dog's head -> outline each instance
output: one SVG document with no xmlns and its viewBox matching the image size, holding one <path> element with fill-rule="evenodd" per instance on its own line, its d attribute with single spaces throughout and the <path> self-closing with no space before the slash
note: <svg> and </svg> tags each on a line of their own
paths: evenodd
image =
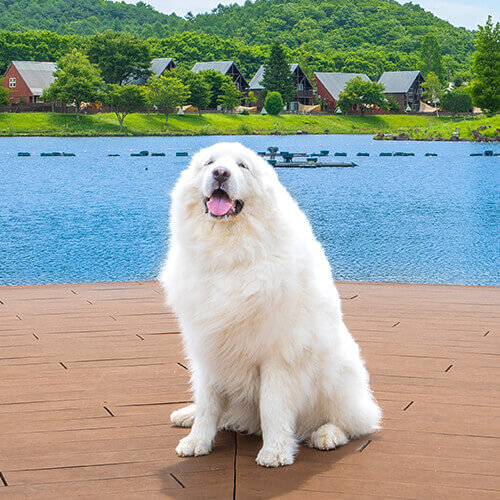
<svg viewBox="0 0 500 500">
<path fill-rule="evenodd" d="M 276 184 L 277 177 L 272 167 L 254 152 L 238 143 L 219 143 L 200 151 L 194 156 L 188 168 L 183 173 L 173 195 L 174 203 L 183 211 L 184 215 L 193 217 L 199 221 L 201 217 L 212 222 L 233 223 L 253 215 L 261 217 L 261 211 L 266 208 L 270 211 L 274 198 L 271 191 Z"/>
</svg>

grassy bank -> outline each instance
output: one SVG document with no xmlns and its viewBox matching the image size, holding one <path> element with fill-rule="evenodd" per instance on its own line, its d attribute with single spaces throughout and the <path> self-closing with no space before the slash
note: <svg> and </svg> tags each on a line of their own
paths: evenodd
<svg viewBox="0 0 500 500">
<path fill-rule="evenodd" d="M 301 131 L 313 134 L 323 133 L 340 134 L 368 134 L 405 132 L 413 138 L 423 139 L 437 134 L 448 139 L 456 128 L 460 127 L 460 138 L 472 139 L 472 129 L 487 126 L 481 132 L 488 136 L 495 136 L 500 125 L 500 117 L 458 118 L 427 116 L 387 115 L 371 116 L 345 116 L 323 115 L 319 116 L 289 115 L 272 116 L 223 114 L 187 115 L 182 116 L 170 115 L 168 127 L 164 122 L 164 116 L 159 114 L 133 114 L 126 117 L 124 130 L 120 131 L 115 114 L 101 114 L 89 116 L 82 116 L 79 123 L 73 115 L 50 113 L 0 113 L 0 136 L 92 136 L 115 135 L 145 136 L 150 135 L 238 135 L 257 133 L 266 134 L 277 132 L 284 134 L 294 134 Z"/>
</svg>

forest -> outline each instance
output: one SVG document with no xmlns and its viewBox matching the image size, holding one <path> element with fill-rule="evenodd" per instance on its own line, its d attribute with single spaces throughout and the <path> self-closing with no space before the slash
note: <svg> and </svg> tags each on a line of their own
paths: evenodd
<svg viewBox="0 0 500 500">
<path fill-rule="evenodd" d="M 220 6 L 209 13 L 195 16 L 189 14 L 184 18 L 174 15 L 164 15 L 141 1 L 135 5 L 104 0 L 0 0 L 0 72 L 4 71 L 11 60 L 56 60 L 71 48 L 84 49 L 87 36 L 109 29 L 128 32 L 148 40 L 154 57 L 173 57 L 178 64 L 188 67 L 201 60 L 234 60 L 249 79 L 267 57 L 271 42 L 278 41 L 287 47 L 289 59 L 299 62 L 309 75 L 314 71 L 364 72 L 374 79 L 380 76 L 383 71 L 417 69 L 419 62 L 417 53 L 424 35 L 431 33 L 437 37 L 442 49 L 444 66 L 452 78 L 457 72 L 466 75 L 470 72 L 474 42 L 474 33 L 464 28 L 457 28 L 412 3 L 400 4 L 393 0 L 266 0 L 247 1 L 244 5 Z"/>
</svg>

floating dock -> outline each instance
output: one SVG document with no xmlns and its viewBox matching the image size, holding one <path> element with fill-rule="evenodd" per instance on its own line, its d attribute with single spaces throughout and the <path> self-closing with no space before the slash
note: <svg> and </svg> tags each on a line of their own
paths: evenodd
<svg viewBox="0 0 500 500">
<path fill-rule="evenodd" d="M 276 161 L 276 163 L 270 163 L 276 168 L 303 168 L 307 169 L 320 168 L 348 167 L 354 167 L 358 165 L 353 162 L 319 162 L 305 161 L 290 162 Z"/>
</svg>

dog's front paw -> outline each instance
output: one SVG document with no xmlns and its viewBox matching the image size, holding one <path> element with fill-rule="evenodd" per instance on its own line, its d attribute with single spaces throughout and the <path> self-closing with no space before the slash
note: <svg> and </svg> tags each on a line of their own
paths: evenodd
<svg viewBox="0 0 500 500">
<path fill-rule="evenodd" d="M 273 448 L 265 448 L 263 447 L 260 451 L 256 459 L 257 464 L 266 467 L 276 467 L 290 465 L 294 463 L 294 457 L 293 450 Z"/>
<path fill-rule="evenodd" d="M 211 449 L 211 442 L 189 435 L 188 436 L 180 440 L 176 448 L 176 452 L 178 456 L 182 457 L 193 456 L 201 456 L 210 453 Z"/>
</svg>

